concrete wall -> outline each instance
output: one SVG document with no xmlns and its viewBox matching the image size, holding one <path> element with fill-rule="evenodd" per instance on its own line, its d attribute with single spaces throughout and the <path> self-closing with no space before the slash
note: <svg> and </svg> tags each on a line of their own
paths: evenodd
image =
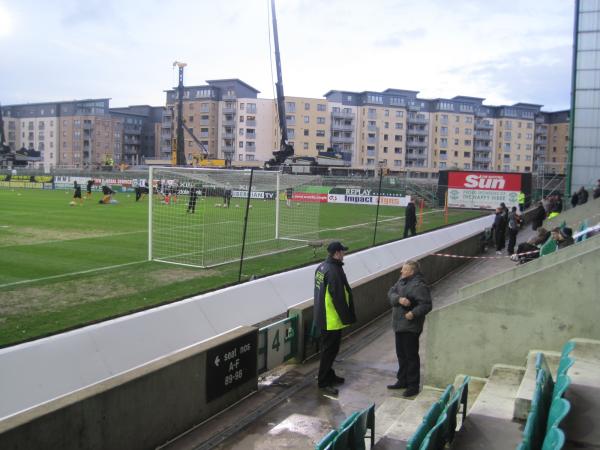
<svg viewBox="0 0 600 450">
<path fill-rule="evenodd" d="M 353 295 L 358 322 L 345 330 L 346 334 L 361 327 L 390 310 L 390 306 L 387 297 L 388 290 L 399 278 L 399 270 L 395 270 L 359 285 L 353 284 Z M 302 361 L 315 354 L 318 350 L 317 344 L 312 335 L 313 299 L 294 306 L 288 310 L 288 316 L 297 315 L 299 319 L 298 328 L 304 331 L 301 335 L 301 339 L 298 343 L 299 354 L 298 359 Z M 448 258 L 436 256 L 428 256 L 419 260 L 422 271 L 428 284 L 434 283 L 467 262 L 467 259 Z M 465 255 L 475 255 L 481 252 L 481 233 L 456 244 L 441 250 L 440 253 L 445 253 Z"/>
<path fill-rule="evenodd" d="M 468 298 L 430 313 L 427 320 L 426 369 L 425 384 L 443 386 L 451 382 L 457 373 L 464 373 L 474 376 L 487 377 L 493 364 L 500 363 L 523 365 L 529 349 L 559 350 L 566 341 L 574 337 L 600 339 L 600 304 L 597 300 L 600 289 L 600 280 L 597 275 L 600 258 L 600 238 L 596 237 L 527 264 L 526 270 L 519 266 L 503 276 L 505 283 L 500 285 L 492 279 L 482 283 L 478 291 Z"/>
<path fill-rule="evenodd" d="M 149 449 L 162 444 L 227 407 L 257 389 L 257 376 L 208 404 L 206 396 L 207 351 L 234 338 L 257 332 L 253 327 L 241 327 L 204 343 L 195 345 L 94 385 L 40 405 L 0 422 L 0 448 L 4 450 L 19 449 L 59 449 L 63 450 L 98 449 Z"/>
</svg>

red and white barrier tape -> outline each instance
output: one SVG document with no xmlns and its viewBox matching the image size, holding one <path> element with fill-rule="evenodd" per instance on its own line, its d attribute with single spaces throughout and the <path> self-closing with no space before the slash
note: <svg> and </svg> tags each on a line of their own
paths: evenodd
<svg viewBox="0 0 600 450">
<path fill-rule="evenodd" d="M 506 258 L 519 257 L 525 255 L 534 254 L 539 253 L 539 250 L 530 251 L 511 255 L 491 256 L 469 256 L 449 254 L 437 253 L 433 253 L 432 256 L 437 256 L 454 258 L 467 259 L 502 259 Z"/>
</svg>

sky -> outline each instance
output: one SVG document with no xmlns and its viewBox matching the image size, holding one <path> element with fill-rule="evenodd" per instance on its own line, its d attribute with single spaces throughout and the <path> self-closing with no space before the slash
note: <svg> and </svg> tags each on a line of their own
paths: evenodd
<svg viewBox="0 0 600 450">
<path fill-rule="evenodd" d="M 449 98 L 460 95 L 486 98 L 485 104 L 496 105 L 520 102 L 541 104 L 546 112 L 569 108 L 573 32 L 574 0 L 277 0 L 277 16 L 285 95 L 321 98 L 328 90 L 381 91 L 390 88 L 417 90 L 420 98 Z M 210 79 L 238 78 L 261 91 L 259 97 L 274 98 L 275 74 L 269 0 L 0 0 L 0 103 L 9 104 L 110 97 L 112 107 L 136 104 L 165 105 L 165 91 L 178 83 L 173 61 L 186 61 L 185 85 L 202 85 Z"/>
</svg>

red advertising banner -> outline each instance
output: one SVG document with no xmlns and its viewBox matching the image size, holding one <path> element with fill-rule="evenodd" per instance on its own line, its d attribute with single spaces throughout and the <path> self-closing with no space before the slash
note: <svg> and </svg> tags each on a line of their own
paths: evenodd
<svg viewBox="0 0 600 450">
<path fill-rule="evenodd" d="M 489 172 L 448 172 L 448 188 L 459 189 L 491 190 L 496 191 L 521 191 L 521 174 L 513 174 Z"/>
<path fill-rule="evenodd" d="M 327 203 L 327 193 L 311 193 L 297 192 L 293 192 L 292 197 L 292 201 L 301 202 L 308 202 Z"/>
</svg>

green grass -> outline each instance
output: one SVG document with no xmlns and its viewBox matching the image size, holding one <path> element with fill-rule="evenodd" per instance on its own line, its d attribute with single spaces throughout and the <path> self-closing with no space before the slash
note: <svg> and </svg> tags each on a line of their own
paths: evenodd
<svg viewBox="0 0 600 450">
<path fill-rule="evenodd" d="M 238 282 L 239 261 L 205 269 L 147 261 L 147 242 L 148 202 L 135 203 L 133 195 L 118 194 L 118 205 L 98 205 L 99 194 L 81 206 L 69 207 L 72 191 L 0 190 L 0 346 L 5 346 L 191 296 Z M 309 239 L 340 239 L 354 251 L 372 245 L 376 207 L 371 206 L 330 204 L 315 205 L 302 204 L 289 208 L 281 207 L 282 222 L 318 220 L 319 232 L 306 234 Z M 194 216 L 185 214 L 186 203 L 181 202 L 178 209 L 159 204 L 158 216 L 202 230 L 204 244 L 229 245 L 228 256 L 240 254 L 244 207 L 234 208 L 236 203 L 243 205 L 243 200 L 232 199 L 232 209 L 216 208 L 210 197 Z M 303 247 L 244 261 L 243 280 L 253 275 L 261 276 L 321 260 L 325 257 L 325 250 Z M 291 244 L 275 240 L 254 244 L 274 235 L 274 222 L 267 219 L 274 216 L 274 202 L 253 201 L 249 216 L 246 255 L 252 257 L 263 251 L 285 250 Z M 400 238 L 403 230 L 403 208 L 381 207 L 377 236 L 378 243 Z M 423 231 L 444 225 L 442 212 L 425 211 Z M 449 222 L 454 223 L 481 215 L 474 211 L 450 211 Z"/>
</svg>

